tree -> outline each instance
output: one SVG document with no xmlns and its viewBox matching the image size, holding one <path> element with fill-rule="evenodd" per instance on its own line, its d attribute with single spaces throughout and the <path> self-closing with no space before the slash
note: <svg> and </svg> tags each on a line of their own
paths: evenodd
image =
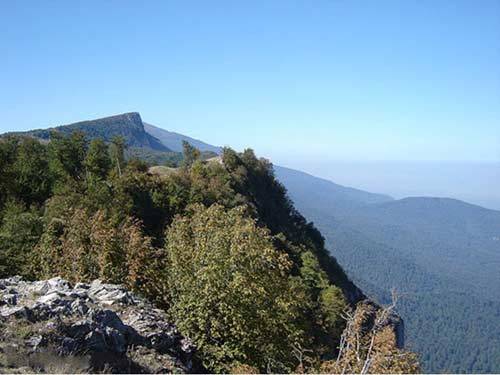
<svg viewBox="0 0 500 375">
<path fill-rule="evenodd" d="M 186 167 L 190 167 L 194 162 L 200 158 L 200 151 L 194 147 L 189 143 L 183 139 L 182 143 L 183 151 L 183 157 L 182 166 Z"/>
<path fill-rule="evenodd" d="M 14 182 L 14 190 L 16 197 L 26 203 L 27 207 L 34 203 L 41 204 L 50 196 L 52 180 L 49 172 L 48 174 L 48 157 L 46 147 L 35 140 L 31 138 L 26 138 L 18 143 L 15 160 L 12 166 L 12 171 Z"/>
<path fill-rule="evenodd" d="M 309 309 L 307 314 L 311 318 L 307 320 L 308 326 L 308 335 L 314 339 L 314 346 L 315 352 L 319 357 L 324 357 L 331 353 L 331 347 L 335 347 L 338 344 L 340 336 L 345 325 L 342 317 L 343 311 L 347 308 L 347 303 L 341 290 L 330 283 L 327 274 L 322 269 L 316 256 L 310 251 L 306 251 L 301 254 L 301 263 L 300 272 L 301 280 L 307 293 L 308 298 L 304 300 L 304 308 Z"/>
<path fill-rule="evenodd" d="M 111 164 L 110 156 L 108 151 L 108 147 L 102 139 L 96 138 L 91 141 L 86 155 L 85 162 L 85 166 L 91 180 L 101 180 L 105 179 L 110 170 Z"/>
<path fill-rule="evenodd" d="M 52 172 L 60 182 L 65 183 L 68 178 L 70 178 L 76 181 L 82 181 L 85 169 L 84 164 L 87 146 L 87 142 L 84 133 L 80 132 L 73 132 L 70 136 L 65 136 L 55 131 L 51 132 L 51 140 L 48 147 L 49 153 L 49 166 Z"/>
<path fill-rule="evenodd" d="M 327 373 L 359 373 L 363 374 L 372 373 L 418 373 L 420 368 L 416 354 L 398 348 L 396 341 L 396 335 L 392 320 L 394 316 L 393 310 L 397 302 L 395 298 L 393 304 L 383 308 L 375 306 L 371 303 L 363 301 L 358 303 L 354 311 L 345 310 L 347 323 L 341 339 L 337 359 L 322 363 L 320 372 Z"/>
<path fill-rule="evenodd" d="M 23 204 L 15 201 L 8 201 L 5 207 L 3 215 L 3 220 L 0 227 L 0 278 L 16 275 L 21 275 L 28 278 L 32 277 L 29 265 L 32 250 L 38 241 L 43 231 L 42 217 L 36 209 L 26 210 Z"/>
<path fill-rule="evenodd" d="M 90 281 L 98 278 L 104 281 L 114 283 L 124 283 L 136 290 L 148 292 L 153 289 L 148 286 L 155 280 L 149 277 L 152 268 L 146 264 L 152 261 L 154 251 L 150 239 L 142 234 L 140 222 L 129 217 L 117 223 L 102 210 L 92 213 L 84 209 L 78 208 L 73 210 L 65 220 L 53 219 L 49 224 L 36 248 L 36 253 L 34 258 L 34 265 L 38 267 L 40 277 L 44 278 L 59 275 L 73 282 L 82 281 Z"/>
<path fill-rule="evenodd" d="M 130 157 L 127 163 L 127 169 L 126 167 L 127 172 L 135 173 L 147 173 L 148 171 L 148 164 L 144 161 L 136 157 L 132 157 L 131 159 Z"/>
<path fill-rule="evenodd" d="M 264 371 L 282 372 L 291 370 L 297 364 L 292 353 L 294 343 L 303 343 L 302 331 L 296 325 L 300 303 L 300 292 L 291 281 L 289 274 L 291 263 L 287 255 L 275 249 L 267 230 L 256 226 L 254 220 L 244 216 L 244 208 L 240 207 L 226 211 L 223 207 L 216 204 L 208 208 L 201 205 L 190 206 L 190 215 L 176 218 L 167 232 L 166 256 L 168 266 L 165 271 L 168 284 L 170 311 L 182 333 L 191 338 L 200 350 L 203 362 L 208 369 L 219 372 L 230 371 L 233 366 L 249 365 Z"/>
<path fill-rule="evenodd" d="M 13 165 L 16 155 L 16 151 L 19 141 L 16 137 L 7 137 L 5 138 L 0 138 L 0 219 L 1 217 L 1 210 L 3 206 L 9 198 L 12 198 L 13 190 L 13 183 L 15 176 L 13 173 Z"/>
<path fill-rule="evenodd" d="M 125 139 L 120 136 L 113 136 L 110 147 L 110 151 L 112 167 L 120 177 L 125 166 L 125 150 L 126 146 Z"/>
</svg>

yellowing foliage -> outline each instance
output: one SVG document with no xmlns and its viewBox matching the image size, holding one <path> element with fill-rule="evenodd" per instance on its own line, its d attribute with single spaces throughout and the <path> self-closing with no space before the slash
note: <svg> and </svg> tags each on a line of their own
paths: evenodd
<svg viewBox="0 0 500 375">
<path fill-rule="evenodd" d="M 348 322 L 343 334 L 337 359 L 322 363 L 320 373 L 375 373 L 418 373 L 420 369 L 417 356 L 413 353 L 404 350 L 397 347 L 394 329 L 388 322 L 391 312 L 391 308 L 379 309 L 368 303 L 360 302 L 353 313 L 348 313 Z"/>
<path fill-rule="evenodd" d="M 153 273 L 154 268 L 145 266 L 154 256 L 154 251 L 150 239 L 142 234 L 140 223 L 128 217 L 122 223 L 116 223 L 101 210 L 91 215 L 85 209 L 75 209 L 66 220 L 54 219 L 49 223 L 47 228 L 35 250 L 34 263 L 37 267 L 34 271 L 41 277 L 50 277 L 54 275 L 59 275 L 71 281 L 90 281 L 98 278 L 106 282 L 123 283 L 136 290 L 139 289 L 146 294 L 153 288 L 149 285 L 154 282 Z"/>
</svg>

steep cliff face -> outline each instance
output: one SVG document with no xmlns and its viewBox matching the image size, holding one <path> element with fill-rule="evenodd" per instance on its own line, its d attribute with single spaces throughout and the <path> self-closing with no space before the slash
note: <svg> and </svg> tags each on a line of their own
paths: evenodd
<svg viewBox="0 0 500 375">
<path fill-rule="evenodd" d="M 0 280 L 0 372 L 38 372 L 61 373 L 66 371 L 83 373 L 100 371 L 134 373 L 185 372 L 196 371 L 192 359 L 194 348 L 190 341 L 179 334 L 175 326 L 168 322 L 164 312 L 155 308 L 144 300 L 116 285 L 104 284 L 97 280 L 89 284 L 79 283 L 73 286 L 61 278 L 55 278 L 45 281 L 27 282 L 18 277 Z"/>
</svg>

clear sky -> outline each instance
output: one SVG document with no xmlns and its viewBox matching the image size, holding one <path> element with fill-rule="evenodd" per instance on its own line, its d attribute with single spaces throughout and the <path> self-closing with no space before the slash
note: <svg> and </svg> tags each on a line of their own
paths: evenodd
<svg viewBox="0 0 500 375">
<path fill-rule="evenodd" d="M 130 111 L 139 111 L 145 121 L 219 145 L 230 145 L 238 149 L 251 145 L 260 154 L 290 166 L 296 160 L 500 160 L 500 1 L 479 0 L 315 1 L 37 1 L 2 1 L 0 5 L 0 131 L 21 130 L 67 123 Z"/>
</svg>

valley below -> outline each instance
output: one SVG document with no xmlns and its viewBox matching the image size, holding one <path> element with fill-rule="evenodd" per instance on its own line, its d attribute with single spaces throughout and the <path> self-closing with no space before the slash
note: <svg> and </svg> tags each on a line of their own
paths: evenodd
<svg viewBox="0 0 500 375">
<path fill-rule="evenodd" d="M 352 279 L 369 295 L 382 303 L 390 303 L 392 288 L 396 289 L 400 295 L 398 310 L 405 321 L 406 345 L 422 354 L 424 369 L 429 372 L 497 372 L 500 367 L 500 328 L 497 323 L 500 313 L 500 244 L 496 239 L 500 226 L 500 212 L 452 199 L 419 197 L 396 200 L 389 197 L 358 191 L 355 198 L 346 195 L 351 189 L 295 171 L 277 167 L 276 171 L 300 211 L 317 226 L 325 237 L 327 246 Z"/>
</svg>

